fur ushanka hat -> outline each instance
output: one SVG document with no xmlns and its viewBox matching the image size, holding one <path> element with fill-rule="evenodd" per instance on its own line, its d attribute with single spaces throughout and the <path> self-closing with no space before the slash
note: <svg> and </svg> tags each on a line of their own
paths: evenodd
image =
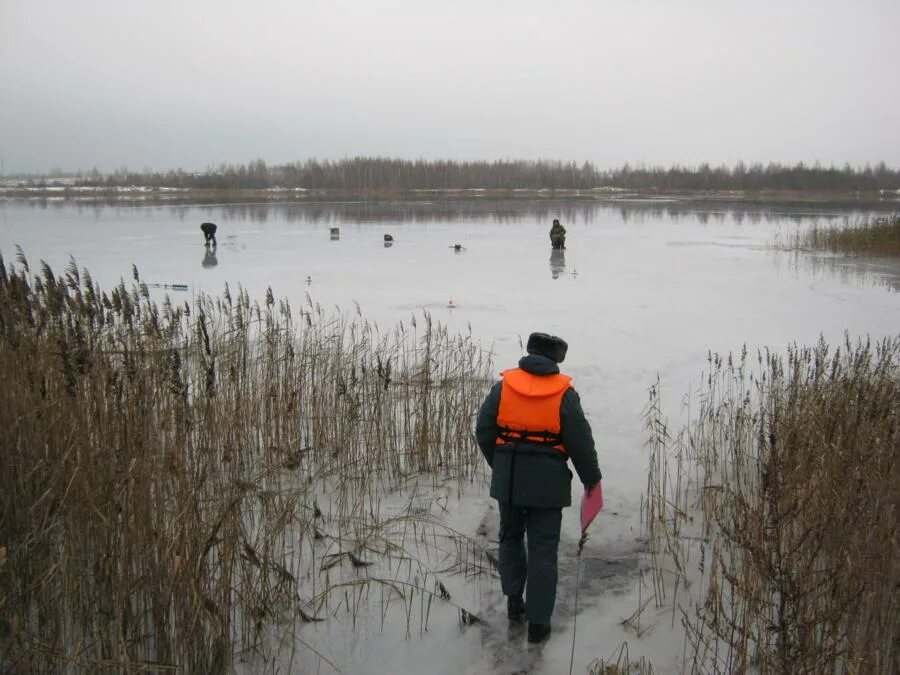
<svg viewBox="0 0 900 675">
<path fill-rule="evenodd" d="M 544 356 L 552 360 L 557 363 L 564 361 L 568 347 L 567 343 L 561 338 L 544 333 L 536 332 L 529 336 L 526 348 L 527 354 L 536 354 Z"/>
</svg>

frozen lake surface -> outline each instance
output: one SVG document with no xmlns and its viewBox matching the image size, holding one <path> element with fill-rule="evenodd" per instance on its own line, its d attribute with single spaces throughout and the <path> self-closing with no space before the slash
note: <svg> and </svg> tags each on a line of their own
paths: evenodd
<svg viewBox="0 0 900 675">
<path fill-rule="evenodd" d="M 218 295 L 227 283 L 261 299 L 268 288 L 297 307 L 310 299 L 327 309 L 356 310 L 385 327 L 426 310 L 452 330 L 471 333 L 493 352 L 497 372 L 515 364 L 528 333 L 538 330 L 560 335 L 570 343 L 563 370 L 572 376 L 595 432 L 607 503 L 585 551 L 579 612 L 574 672 L 584 672 L 593 658 L 608 657 L 627 639 L 631 655 L 648 654 L 660 672 L 676 671 L 682 640 L 659 630 L 640 640 L 618 624 L 636 609 L 640 502 L 646 486 L 647 455 L 641 417 L 649 388 L 659 377 L 667 413 L 678 419 L 686 393 L 698 389 L 708 351 L 723 353 L 767 347 L 781 353 L 789 343 L 842 342 L 843 336 L 880 338 L 897 335 L 900 324 L 900 270 L 895 262 L 772 251 L 772 242 L 801 228 L 856 219 L 866 214 L 836 208 L 751 206 L 729 208 L 721 205 L 533 200 L 400 201 L 182 206 L 166 205 L 81 205 L 68 202 L 0 202 L 0 251 L 9 264 L 20 244 L 34 269 L 42 258 L 60 275 L 72 256 L 105 290 L 122 278 L 129 284 L 133 263 L 147 282 L 187 284 L 188 292 L 170 292 L 174 300 L 188 300 L 199 291 Z M 434 622 L 427 637 L 397 644 L 376 638 L 330 652 L 346 672 L 481 672 L 505 669 L 489 652 L 503 655 L 507 637 L 461 630 L 454 621 Z M 568 672 L 577 509 L 565 512 L 557 619 L 551 641 L 523 666 L 533 673 Z M 456 506 L 456 522 L 490 539 L 497 520 L 483 489 Z M 471 591 L 487 616 L 500 616 L 499 582 L 482 583 Z M 555 216 L 568 228 L 567 250 L 552 255 L 547 232 Z M 204 220 L 219 224 L 216 255 L 206 254 L 199 226 Z M 332 227 L 341 228 L 338 240 L 329 236 Z M 383 235 L 392 234 L 394 243 L 386 248 Z"/>
</svg>

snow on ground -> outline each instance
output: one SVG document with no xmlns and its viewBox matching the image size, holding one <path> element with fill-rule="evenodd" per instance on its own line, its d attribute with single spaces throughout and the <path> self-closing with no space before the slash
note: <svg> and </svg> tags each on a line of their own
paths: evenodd
<svg viewBox="0 0 900 675">
<path fill-rule="evenodd" d="M 521 633 L 508 634 L 499 582 L 489 574 L 441 574 L 456 605 L 435 601 L 428 607 L 411 607 L 408 621 L 384 623 L 376 611 L 300 626 L 293 659 L 274 664 L 246 663 L 246 669 L 280 672 L 302 663 L 304 672 L 332 672 L 329 660 L 345 673 L 402 672 L 441 673 L 568 672 L 572 645 L 576 575 L 580 580 L 573 672 L 585 672 L 594 659 L 612 657 L 625 640 L 632 658 L 647 655 L 658 672 L 679 672 L 682 641 L 669 611 L 648 609 L 642 616 L 642 637 L 621 624 L 639 607 L 639 576 L 647 564 L 641 557 L 640 505 L 646 485 L 647 454 L 641 416 L 649 388 L 659 377 L 666 414 L 680 426 L 684 397 L 699 387 L 708 353 L 768 347 L 780 352 L 791 342 L 840 341 L 843 335 L 895 336 L 900 307 L 900 274 L 894 261 L 856 262 L 770 251 L 775 235 L 845 212 L 818 207 L 816 212 L 796 213 L 762 205 L 731 212 L 719 205 L 673 209 L 643 205 L 540 201 L 492 204 L 479 197 L 477 207 L 465 201 L 377 204 L 320 203 L 189 207 L 146 205 L 132 207 L 0 201 L 0 251 L 8 263 L 20 244 L 34 267 L 43 258 L 60 274 L 72 255 L 105 288 L 130 275 L 133 262 L 147 282 L 189 285 L 188 293 L 170 292 L 174 300 L 188 301 L 198 292 L 220 293 L 227 282 L 261 298 L 268 287 L 297 306 L 309 301 L 348 312 L 356 309 L 385 327 L 427 311 L 455 331 L 470 332 L 493 352 L 497 371 L 514 364 L 529 333 L 536 330 L 562 335 L 571 345 L 563 370 L 571 374 L 595 433 L 607 500 L 576 570 L 577 509 L 564 512 L 557 610 L 552 638 L 542 647 L 528 647 Z M 458 498 L 449 486 L 440 510 L 429 507 L 441 526 L 464 533 L 487 548 L 496 547 L 497 513 L 483 483 L 475 482 Z M 568 229 L 568 250 L 552 257 L 546 232 L 557 215 Z M 217 251 L 205 251 L 199 223 L 210 220 L 219 224 Z M 477 612 L 483 624 L 463 625 L 458 606 Z M 340 227 L 339 239 L 329 237 L 330 227 Z M 391 247 L 383 243 L 386 232 L 395 237 Z"/>
</svg>

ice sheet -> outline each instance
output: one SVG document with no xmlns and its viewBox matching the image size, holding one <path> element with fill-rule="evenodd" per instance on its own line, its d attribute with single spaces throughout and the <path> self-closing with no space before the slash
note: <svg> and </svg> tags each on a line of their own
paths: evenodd
<svg viewBox="0 0 900 675">
<path fill-rule="evenodd" d="M 147 282 L 188 284 L 188 292 L 170 292 L 172 298 L 189 301 L 197 292 L 219 293 L 227 282 L 261 299 L 268 287 L 297 306 L 308 301 L 361 313 L 386 327 L 427 310 L 455 331 L 470 331 L 495 353 L 496 372 L 515 363 L 531 330 L 564 336 L 570 347 L 563 370 L 572 375 L 595 434 L 604 481 L 605 506 L 585 548 L 580 578 L 593 591 L 580 598 L 575 672 L 583 672 L 592 658 L 609 656 L 626 639 L 632 655 L 649 654 L 658 672 L 677 670 L 681 639 L 660 629 L 639 641 L 620 627 L 620 621 L 636 609 L 640 502 L 646 483 L 647 456 L 641 416 L 649 387 L 660 379 L 666 413 L 678 420 L 685 395 L 697 388 L 709 353 L 766 347 L 782 351 L 789 342 L 840 341 L 844 335 L 882 337 L 897 334 L 900 297 L 896 262 L 852 262 L 771 251 L 774 236 L 814 222 L 860 215 L 832 208 L 801 212 L 762 205 L 747 209 L 535 201 L 487 203 L 447 202 L 210 206 L 106 206 L 51 202 L 0 202 L 0 249 L 7 263 L 15 258 L 15 244 L 21 244 L 33 267 L 43 258 L 60 274 L 72 255 L 104 288 L 130 275 L 134 263 Z M 396 631 L 382 634 L 373 626 L 357 631 L 353 646 L 335 654 L 345 672 L 368 672 L 373 663 L 385 672 L 479 672 L 497 665 L 486 653 L 507 638 L 458 627 L 454 612 L 435 614 L 430 634 L 410 641 Z M 553 637 L 531 664 L 531 672 L 554 673 L 568 671 L 575 572 L 574 550 L 580 534 L 577 508 L 564 514 L 559 597 Z M 469 529 L 496 517 L 482 491 L 453 504 L 446 517 Z M 553 217 L 560 217 L 567 230 L 567 251 L 551 253 L 548 232 Z M 348 627 L 316 626 L 306 637 L 325 649 Z M 213 256 L 204 247 L 199 225 L 206 220 L 218 223 L 218 246 Z M 488 593 L 482 601 L 495 609 L 501 601 L 498 583 L 491 590 L 468 588 L 468 594 Z M 573 503 L 578 504 L 582 486 L 573 484 Z M 393 245 L 385 247 L 384 233 L 393 235 Z"/>
</svg>

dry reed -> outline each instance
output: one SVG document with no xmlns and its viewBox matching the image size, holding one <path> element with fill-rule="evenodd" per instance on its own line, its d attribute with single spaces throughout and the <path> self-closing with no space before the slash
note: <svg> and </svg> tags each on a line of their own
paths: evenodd
<svg viewBox="0 0 900 675">
<path fill-rule="evenodd" d="M 823 342 L 812 348 L 791 347 L 786 358 L 765 351 L 752 364 L 745 353 L 738 358 L 710 356 L 710 370 L 695 419 L 677 436 L 670 435 L 660 411 L 658 386 L 653 388 L 647 414 L 652 456 L 645 521 L 649 531 L 653 559 L 652 596 L 661 611 L 671 602 L 672 624 L 679 620 L 685 631 L 684 671 L 785 673 L 830 672 L 897 673 L 900 638 L 900 542 L 897 537 L 900 484 L 900 337 L 873 344 L 868 341 L 831 348 Z M 629 622 L 639 626 L 639 612 Z"/>
<path fill-rule="evenodd" d="M 198 296 L 193 304 L 154 301 L 135 268 L 134 283 L 103 292 L 73 260 L 60 278 L 45 264 L 34 274 L 20 250 L 16 266 L 0 260 L 0 427 L 4 468 L 0 483 L 0 669 L 18 672 L 143 671 L 222 672 L 231 668 L 237 654 L 271 654 L 265 628 L 314 622 L 343 611 L 355 616 L 371 584 L 378 586 L 385 616 L 385 586 L 405 602 L 408 633 L 412 603 L 421 604 L 423 626 L 434 598 L 449 602 L 450 594 L 428 561 L 436 554 L 450 573 L 483 565 L 483 551 L 428 516 L 428 505 L 476 478 L 482 464 L 471 434 L 472 419 L 488 385 L 490 358 L 467 336 L 452 336 L 427 315 L 384 333 L 360 316 L 330 316 L 309 301 L 295 318 L 289 305 L 268 293 L 262 305 L 226 287 L 223 297 Z M 410 510 L 401 516 L 380 513 L 385 494 L 409 491 Z M 368 575 L 368 557 L 387 564 L 384 579 Z M 362 581 L 355 595 L 345 594 L 348 576 Z M 346 559 L 349 571 L 335 576 Z"/>
<path fill-rule="evenodd" d="M 588 664 L 587 675 L 654 675 L 654 669 L 647 659 L 642 657 L 634 661 L 630 656 L 627 642 L 619 646 L 611 657 L 606 659 L 597 659 Z"/>
<path fill-rule="evenodd" d="M 874 256 L 900 256 L 900 216 L 890 216 L 854 223 L 845 223 L 840 226 L 830 226 L 822 227 L 815 225 L 807 230 L 795 232 L 789 239 L 787 247 L 797 250 L 816 250 L 842 254 L 858 254 Z"/>
</svg>

